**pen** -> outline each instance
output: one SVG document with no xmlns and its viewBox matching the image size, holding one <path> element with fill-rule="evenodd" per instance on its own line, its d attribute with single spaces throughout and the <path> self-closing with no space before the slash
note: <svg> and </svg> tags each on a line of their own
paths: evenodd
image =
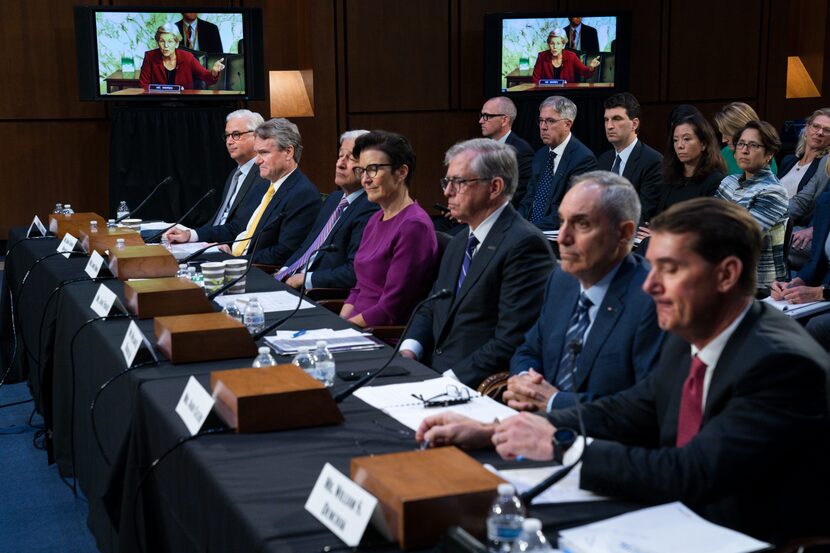
<svg viewBox="0 0 830 553">
<path fill-rule="evenodd" d="M 308 331 L 305 329 L 303 329 L 296 332 L 292 335 L 292 338 L 297 338 L 305 334 Z"/>
</svg>

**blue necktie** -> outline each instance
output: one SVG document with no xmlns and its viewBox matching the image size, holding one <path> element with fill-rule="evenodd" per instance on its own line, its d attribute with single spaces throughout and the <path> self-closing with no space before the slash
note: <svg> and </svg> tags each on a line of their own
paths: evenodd
<svg viewBox="0 0 830 553">
<path fill-rule="evenodd" d="M 612 167 L 611 170 L 613 173 L 620 174 L 621 158 L 618 154 L 616 157 Z"/>
<path fill-rule="evenodd" d="M 457 291 L 460 290 L 469 270 L 472 260 L 474 250 L 478 244 L 478 240 L 475 235 L 471 233 L 468 238 L 466 250 L 458 280 L 457 287 Z"/>
<path fill-rule="evenodd" d="M 583 293 L 580 294 L 576 309 L 570 321 L 568 329 L 565 338 L 563 353 L 560 359 L 559 367 L 557 375 L 557 387 L 563 391 L 572 391 L 573 381 L 572 367 L 573 363 L 574 353 L 571 349 L 570 344 L 574 342 L 578 342 L 582 344 L 584 335 L 590 323 L 589 313 L 589 309 L 592 305 L 591 300 Z"/>
<path fill-rule="evenodd" d="M 554 174 L 554 161 L 557 154 L 552 150 L 549 149 L 546 164 L 535 191 L 534 200 L 532 205 L 530 222 L 537 223 L 543 218 L 548 202 L 552 187 Z"/>
</svg>

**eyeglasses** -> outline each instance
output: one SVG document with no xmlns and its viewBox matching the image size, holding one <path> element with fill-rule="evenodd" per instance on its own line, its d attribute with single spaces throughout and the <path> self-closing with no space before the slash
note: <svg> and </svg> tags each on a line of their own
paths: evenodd
<svg viewBox="0 0 830 553">
<path fill-rule="evenodd" d="M 543 126 L 552 126 L 557 123 L 564 120 L 565 119 L 542 118 L 538 118 L 537 122 L 540 127 Z"/>
<path fill-rule="evenodd" d="M 228 141 L 227 140 L 230 136 L 235 143 L 240 140 L 242 136 L 253 132 L 255 131 L 246 131 L 242 132 L 238 131 L 235 131 L 231 133 L 224 133 L 222 136 L 224 141 Z"/>
<path fill-rule="evenodd" d="M 463 404 L 470 402 L 473 398 L 467 388 L 459 388 L 454 385 L 448 385 L 445 393 L 439 394 L 430 398 L 425 398 L 420 394 L 410 394 L 416 399 L 422 402 L 425 408 L 442 407 Z"/>
<path fill-rule="evenodd" d="M 358 180 L 362 180 L 364 174 L 370 178 L 376 177 L 380 167 L 393 167 L 393 164 L 371 164 L 364 167 L 353 167 L 353 173 Z"/>
<path fill-rule="evenodd" d="M 490 178 L 479 178 L 461 179 L 453 177 L 449 178 L 440 178 L 440 182 L 441 188 L 444 190 L 451 188 L 457 192 L 467 188 L 474 182 L 483 181 L 490 181 Z"/>
<path fill-rule="evenodd" d="M 764 147 L 762 146 L 764 145 L 753 142 L 738 141 L 735 145 L 736 150 L 739 150 L 747 148 L 753 151 L 756 151 Z"/>
<path fill-rule="evenodd" d="M 822 126 L 816 123 L 811 123 L 809 126 L 810 129 L 815 132 L 818 133 L 820 132 L 825 135 L 830 135 L 830 128 L 826 127 L 822 127 Z"/>
<path fill-rule="evenodd" d="M 179 42 L 173 39 L 169 39 L 171 40 L 158 40 L 158 44 L 160 45 L 171 46 L 176 46 Z"/>
<path fill-rule="evenodd" d="M 479 114 L 480 118 L 481 119 L 485 121 L 485 122 L 490 120 L 492 118 L 504 116 L 507 114 L 492 114 L 483 112 Z"/>
</svg>

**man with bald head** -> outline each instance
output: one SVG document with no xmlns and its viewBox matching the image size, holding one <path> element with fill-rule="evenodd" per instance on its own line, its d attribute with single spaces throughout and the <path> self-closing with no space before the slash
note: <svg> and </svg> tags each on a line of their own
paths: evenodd
<svg viewBox="0 0 830 553">
<path fill-rule="evenodd" d="M 482 136 L 510 146 L 515 150 L 518 163 L 518 185 L 511 201 L 512 205 L 517 208 L 526 192 L 527 183 L 530 178 L 532 169 L 533 149 L 525 140 L 512 131 L 512 126 L 517 116 L 517 110 L 512 100 L 503 96 L 492 98 L 486 101 L 482 108 L 479 119 L 479 123 L 481 127 Z"/>
</svg>

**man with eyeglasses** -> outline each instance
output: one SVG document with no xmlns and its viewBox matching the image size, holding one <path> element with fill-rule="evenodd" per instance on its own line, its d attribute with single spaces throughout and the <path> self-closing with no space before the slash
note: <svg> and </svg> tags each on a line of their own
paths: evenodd
<svg viewBox="0 0 830 553">
<path fill-rule="evenodd" d="M 447 246 L 432 293 L 448 288 L 453 296 L 426 304 L 416 315 L 409 331 L 403 338 L 401 354 L 410 358 L 416 358 L 437 371 L 450 374 L 471 387 L 475 387 L 488 376 L 505 370 L 511 356 L 538 315 L 542 302 L 544 284 L 555 263 L 549 244 L 540 231 L 523 219 L 509 203 L 517 181 L 517 164 L 515 152 L 511 147 L 488 139 L 474 139 L 456 144 L 445 155 L 446 175 L 441 184 L 453 218 L 469 225 L 468 231 L 459 233 Z"/>
<path fill-rule="evenodd" d="M 559 96 L 550 96 L 544 100 L 540 106 L 538 122 L 542 141 L 545 145 L 535 153 L 532 165 L 532 173 L 525 196 L 519 208 L 519 213 L 542 230 L 555 230 L 559 228 L 558 208 L 572 177 L 592 170 L 597 167 L 597 161 L 593 153 L 570 132 L 577 113 L 576 105 L 569 99 Z"/>
<path fill-rule="evenodd" d="M 527 142 L 511 130 L 517 115 L 515 104 L 507 97 L 501 96 L 488 99 L 483 106 L 479 118 L 479 122 L 483 136 L 513 147 L 516 152 L 518 164 L 518 185 L 511 201 L 512 205 L 517 208 L 526 192 L 527 184 L 530 178 L 532 169 L 533 149 Z"/>
</svg>

